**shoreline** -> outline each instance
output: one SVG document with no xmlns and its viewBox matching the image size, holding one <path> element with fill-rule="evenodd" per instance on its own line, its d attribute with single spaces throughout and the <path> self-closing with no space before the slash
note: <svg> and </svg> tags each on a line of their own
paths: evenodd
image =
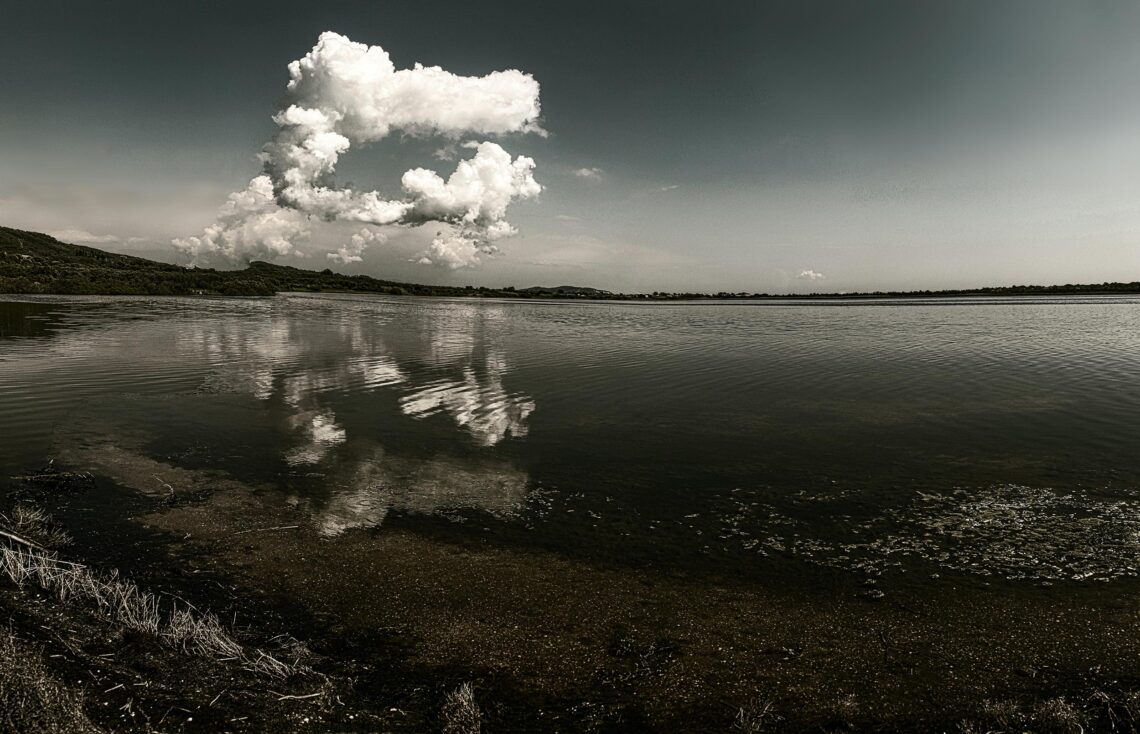
<svg viewBox="0 0 1140 734">
<path fill-rule="evenodd" d="M 206 706 L 214 716 L 246 717 L 235 730 L 263 730 L 309 717 L 313 729 L 367 730 L 364 720 L 392 731 L 438 729 L 447 697 L 469 681 L 489 730 L 500 731 L 729 731 L 953 730 L 980 731 L 1021 724 L 1049 731 L 1073 731 L 1100 721 L 1134 732 L 1140 717 L 1140 680 L 1130 673 L 1137 634 L 1128 629 L 1123 608 L 1116 611 L 1121 639 L 1091 646 L 1088 631 L 1100 609 L 1079 607 L 1079 593 L 1059 593 L 1050 605 L 1005 594 L 958 600 L 953 593 L 924 601 L 897 591 L 884 603 L 841 594 L 831 599 L 785 590 L 723 586 L 713 581 L 593 566 L 542 553 L 497 548 L 461 547 L 401 528 L 384 532 L 352 531 L 331 540 L 319 538 L 302 511 L 258 489 L 186 472 L 173 503 L 102 479 L 60 493 L 30 488 L 73 531 L 81 559 L 113 562 L 142 587 L 179 595 L 236 623 L 248 640 L 300 631 L 319 661 L 312 665 L 335 689 L 336 706 L 263 694 Z M 23 642 L 46 646 L 48 667 L 58 671 L 57 654 L 88 676 L 112 674 L 88 669 L 101 658 L 70 655 L 35 626 L 49 619 L 68 629 L 107 630 L 84 609 L 62 608 L 3 582 L 3 606 Z M 181 675 L 184 660 L 143 644 L 146 654 L 125 662 L 120 677 L 145 660 L 162 676 Z M 219 684 L 185 700 L 202 708 L 222 689 L 225 675 L 249 692 L 258 687 L 229 670 L 204 674 Z M 260 684 L 283 695 L 311 694 L 303 684 L 292 690 Z M 114 507 L 119 517 L 108 524 L 108 506 Z"/>
</svg>

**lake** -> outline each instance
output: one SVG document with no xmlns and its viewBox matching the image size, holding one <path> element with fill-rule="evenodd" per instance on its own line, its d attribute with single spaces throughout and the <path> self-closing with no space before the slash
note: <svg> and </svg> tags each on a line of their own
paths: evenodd
<svg viewBox="0 0 1140 734">
<path fill-rule="evenodd" d="M 1023 604 L 1062 624 L 1051 604 L 1092 615 L 1133 586 L 1140 557 L 1140 297 L 652 303 L 507 301 L 287 294 L 265 299 L 7 297 L 0 310 L 0 476 L 18 475 L 54 462 L 101 477 L 103 491 L 68 505 L 106 521 L 119 491 L 160 501 L 167 492 L 216 508 L 234 528 L 297 528 L 291 551 L 309 558 L 294 587 L 281 580 L 281 567 L 234 558 L 231 571 L 286 598 L 303 599 L 306 583 L 331 574 L 341 590 L 300 604 L 345 621 L 367 604 L 343 589 L 373 584 L 373 573 L 427 573 L 393 551 L 394 537 L 494 558 L 481 574 L 542 558 L 569 570 L 689 585 L 810 595 L 844 605 L 903 599 L 935 606 L 965 592 L 990 594 L 986 613 Z M 147 510 L 145 525 L 168 538 L 206 532 L 196 509 Z M 537 629 L 572 588 L 526 602 Z M 1072 644 L 1094 651 L 1117 643 L 1091 632 Z M 641 624 L 649 636 L 662 635 L 661 614 Z M 283 549 L 250 546 L 250 556 L 267 558 Z M 437 594 L 447 596 L 450 581 L 432 576 Z M 229 552 L 218 539 L 198 556 Z M 242 536 L 276 544 L 279 532 Z M 963 626 L 976 625 L 983 611 L 973 608 Z M 521 612 L 501 609 L 502 624 Z"/>
</svg>

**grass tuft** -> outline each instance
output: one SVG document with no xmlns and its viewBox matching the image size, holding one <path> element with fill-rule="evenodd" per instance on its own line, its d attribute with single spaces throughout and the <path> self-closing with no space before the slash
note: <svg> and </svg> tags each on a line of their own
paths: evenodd
<svg viewBox="0 0 1140 734">
<path fill-rule="evenodd" d="M 1068 701 L 1063 696 L 1043 701 L 1037 704 L 1033 711 L 1033 719 L 1043 732 L 1055 732 L 1059 734 L 1083 734 L 1088 723 L 1087 717 L 1078 706 Z"/>
<path fill-rule="evenodd" d="M 241 645 L 226 632 L 217 617 L 211 613 L 199 614 L 187 609 L 182 609 L 175 607 L 170 613 L 165 627 L 162 632 L 162 637 L 172 646 L 190 654 L 206 657 L 225 658 L 241 657 L 243 652 Z"/>
<path fill-rule="evenodd" d="M 0 545 L 0 572 L 21 588 L 31 583 L 56 596 L 61 602 L 88 603 L 112 621 L 128 629 L 155 637 L 169 646 L 191 655 L 219 659 L 240 659 L 245 668 L 268 677 L 279 678 L 308 674 L 312 671 L 300 662 L 302 656 L 299 651 L 293 663 L 286 663 L 260 650 L 245 648 L 228 633 L 215 615 L 173 605 L 165 616 L 158 596 L 140 589 L 134 582 L 120 578 L 117 572 L 99 574 L 85 566 L 60 559 L 55 552 L 26 545 L 9 535 Z M 31 530 L 52 526 L 50 517 L 37 509 L 18 506 L 10 515 L 0 517 L 15 535 L 17 530 L 31 536 Z M 295 650 L 304 651 L 304 646 L 297 643 Z"/>
<path fill-rule="evenodd" d="M 759 734 L 772 728 L 782 719 L 775 711 L 773 702 L 761 699 L 757 699 L 748 705 L 739 708 L 732 725 L 733 730 L 750 734 Z"/>
<path fill-rule="evenodd" d="M 14 506 L 8 515 L 0 514 L 0 520 L 13 532 L 44 547 L 51 548 L 60 548 L 71 544 L 72 540 L 68 533 L 52 521 L 50 515 L 40 509 L 25 503 L 21 503 Z"/>
<path fill-rule="evenodd" d="M 470 682 L 466 682 L 446 695 L 442 706 L 443 734 L 480 734 L 482 727 L 482 714 L 475 698 L 473 686 Z"/>
</svg>

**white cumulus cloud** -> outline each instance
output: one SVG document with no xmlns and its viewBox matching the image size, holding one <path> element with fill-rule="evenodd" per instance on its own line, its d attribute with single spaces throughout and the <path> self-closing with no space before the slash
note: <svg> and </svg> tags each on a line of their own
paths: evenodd
<svg viewBox="0 0 1140 734">
<path fill-rule="evenodd" d="M 387 239 L 386 235 L 365 227 L 350 237 L 348 244 L 344 245 L 336 251 L 327 254 L 328 259 L 343 264 L 347 264 L 361 262 L 363 253 L 370 243 L 383 243 Z"/>
<path fill-rule="evenodd" d="M 309 232 L 306 216 L 298 210 L 279 207 L 274 196 L 273 184 L 269 176 L 261 175 L 252 179 L 245 190 L 231 194 L 218 212 L 216 222 L 208 227 L 202 235 L 174 240 L 175 246 L 196 261 L 203 256 L 216 253 L 230 260 L 268 258 L 296 253 L 295 244 L 308 236 Z"/>
<path fill-rule="evenodd" d="M 806 280 L 814 282 L 825 279 L 825 275 L 810 269 L 805 269 L 799 273 L 796 277 L 801 280 Z"/>
<path fill-rule="evenodd" d="M 219 212 L 218 219 L 200 236 L 175 240 L 175 246 L 195 259 L 216 254 L 234 261 L 291 254 L 307 232 L 307 218 L 354 221 L 374 225 L 412 225 L 439 221 L 455 231 L 423 254 L 418 261 L 455 267 L 454 261 L 435 251 L 447 251 L 451 240 L 465 241 L 481 253 L 494 246 L 490 243 L 516 232 L 506 219 L 507 206 L 515 200 L 536 197 L 542 188 L 533 177 L 534 161 L 526 156 L 513 157 L 493 141 L 464 143 L 475 155 L 460 161 L 447 179 L 434 171 L 418 167 L 402 175 L 403 198 L 389 198 L 376 191 L 362 191 L 334 186 L 333 177 L 340 158 L 353 147 L 375 142 L 394 132 L 417 136 L 437 135 L 449 140 L 439 152 L 447 158 L 461 135 L 545 134 L 539 123 L 539 86 L 532 76 L 517 70 L 496 71 L 480 77 L 456 75 L 434 66 L 397 70 L 384 48 L 354 42 L 342 35 L 326 31 L 307 55 L 290 64 L 286 100 L 273 118 L 279 130 L 261 152 L 264 174 L 253 179 L 245 191 L 233 194 Z M 331 259 L 360 257 L 349 248 Z M 478 263 L 478 257 L 467 256 L 467 265 Z"/>
</svg>

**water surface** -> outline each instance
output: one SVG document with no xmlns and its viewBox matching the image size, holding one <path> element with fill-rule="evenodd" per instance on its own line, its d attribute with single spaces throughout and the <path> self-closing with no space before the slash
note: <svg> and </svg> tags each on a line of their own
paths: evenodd
<svg viewBox="0 0 1140 734">
<path fill-rule="evenodd" d="M 758 578 L 815 568 L 874 575 L 920 570 L 912 578 L 953 575 L 983 583 L 1032 584 L 1110 582 L 1135 575 L 1140 539 L 1140 299 L 1124 297 L 660 304 L 500 301 L 289 294 L 267 299 L 46 298 L 0 301 L 0 473 L 11 476 L 54 459 L 72 465 L 94 456 L 143 456 L 188 469 L 218 471 L 303 507 L 322 538 L 402 527 L 437 536 L 551 551 L 592 562 Z"/>
</svg>

